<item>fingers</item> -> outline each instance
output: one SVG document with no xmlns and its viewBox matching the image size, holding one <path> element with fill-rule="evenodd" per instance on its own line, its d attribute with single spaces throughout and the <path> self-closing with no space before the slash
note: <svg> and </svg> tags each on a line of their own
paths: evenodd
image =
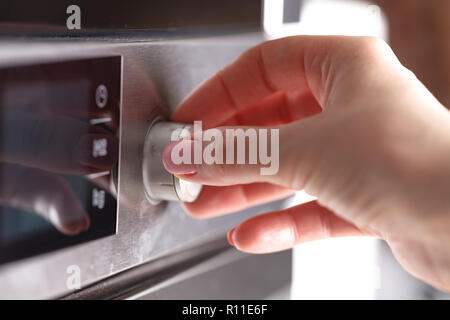
<svg viewBox="0 0 450 320">
<path fill-rule="evenodd" d="M 78 199 L 68 184 L 62 178 L 44 171 L 10 164 L 0 164 L 0 203 L 6 206 L 22 209 L 31 213 L 36 213 L 53 224 L 58 230 L 67 235 L 75 235 L 88 229 L 90 224 L 90 218 Z"/>
<path fill-rule="evenodd" d="M 296 191 L 286 188 L 267 183 L 256 183 L 247 185 L 237 185 L 222 187 L 208 186 L 204 186 L 201 193 L 195 202 L 189 203 L 183 203 L 185 210 L 192 216 L 199 218 L 209 218 L 237 211 L 260 204 L 282 199 L 293 194 Z"/>
<path fill-rule="evenodd" d="M 173 121 L 190 122 L 201 119 L 204 123 L 205 128 L 215 127 L 278 91 L 293 91 L 302 93 L 309 92 L 313 95 L 322 107 L 326 107 L 331 93 L 343 91 L 339 88 L 346 86 L 354 91 L 368 72 L 366 56 L 371 56 L 383 46 L 371 38 L 347 37 L 334 37 L 298 36 L 266 42 L 246 52 L 233 63 L 215 75 L 204 83 L 179 106 L 172 116 Z M 371 67 L 369 71 L 378 69 Z M 342 75 L 346 74 L 345 80 Z M 392 51 L 389 57 L 393 56 Z"/>
<path fill-rule="evenodd" d="M 250 253 L 266 253 L 279 251 L 291 248 L 300 243 L 334 237 L 359 236 L 372 235 L 369 232 L 359 229 L 352 224 L 344 220 L 337 216 L 332 212 L 320 206 L 314 201 L 297 206 L 284 210 L 260 215 L 249 219 L 230 231 L 228 235 L 229 242 L 239 250 Z"/>
<path fill-rule="evenodd" d="M 298 171 L 304 161 L 310 159 L 312 154 L 310 150 L 317 144 L 315 139 L 320 139 L 318 131 L 323 131 L 320 124 L 320 119 L 315 116 L 297 123 L 278 127 L 260 128 L 242 127 L 225 127 L 210 129 L 202 132 L 204 141 L 182 140 L 170 143 L 163 151 L 162 158 L 166 170 L 186 180 L 206 185 L 219 186 L 226 186 L 238 184 L 247 184 L 259 182 L 266 182 L 292 189 L 300 190 L 302 187 L 300 178 L 308 173 L 308 170 Z M 212 137 L 209 142 L 207 137 Z M 201 161 L 196 162 L 196 157 Z"/>
<path fill-rule="evenodd" d="M 5 110 L 2 114 L 2 120 L 0 124 L 0 161 L 10 162 L 60 173 L 84 174 L 112 169 L 118 161 L 118 140 L 114 134 L 98 126 L 93 126 L 73 118 L 62 116 L 39 116 L 33 113 Z"/>
<path fill-rule="evenodd" d="M 253 106 L 245 109 L 232 117 L 220 123 L 220 126 L 275 126 L 285 124 L 306 118 L 322 111 L 321 107 L 318 103 L 313 95 L 309 92 L 289 92 L 279 91 Z"/>
</svg>

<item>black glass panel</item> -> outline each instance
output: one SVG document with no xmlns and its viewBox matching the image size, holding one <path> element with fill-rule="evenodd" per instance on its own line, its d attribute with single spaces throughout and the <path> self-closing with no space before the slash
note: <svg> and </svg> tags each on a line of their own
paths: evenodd
<svg viewBox="0 0 450 320">
<path fill-rule="evenodd" d="M 102 58 L 0 69 L 0 263 L 7 262 L 114 234 L 116 230 L 117 202 L 115 181 L 118 163 L 121 80 L 121 57 Z"/>
</svg>

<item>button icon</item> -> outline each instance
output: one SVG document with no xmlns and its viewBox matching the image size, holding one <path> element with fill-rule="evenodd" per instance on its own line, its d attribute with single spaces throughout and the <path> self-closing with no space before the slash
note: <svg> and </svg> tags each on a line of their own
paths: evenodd
<svg viewBox="0 0 450 320">
<path fill-rule="evenodd" d="M 96 104 L 99 108 L 103 108 L 106 106 L 108 99 L 108 91 L 105 85 L 101 84 L 97 87 L 95 95 Z"/>
<path fill-rule="evenodd" d="M 92 191 L 92 207 L 100 209 L 104 209 L 105 205 L 105 195 L 106 195 L 104 190 L 100 190 L 95 188 Z"/>
<path fill-rule="evenodd" d="M 108 143 L 106 138 L 103 138 L 99 139 L 94 139 L 93 142 L 92 156 L 95 158 L 102 157 L 106 156 L 108 154 L 107 149 L 107 147 Z"/>
</svg>

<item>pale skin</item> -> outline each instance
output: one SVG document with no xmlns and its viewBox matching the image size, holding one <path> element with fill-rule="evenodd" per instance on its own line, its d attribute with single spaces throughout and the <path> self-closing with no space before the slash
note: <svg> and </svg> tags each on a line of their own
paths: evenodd
<svg viewBox="0 0 450 320">
<path fill-rule="evenodd" d="M 284 250 L 304 242 L 333 237 L 356 236 L 371 236 L 386 240 L 400 264 L 413 275 L 442 290 L 450 291 L 450 113 L 422 84 L 409 70 L 402 66 L 388 45 L 378 39 L 366 37 L 324 37 L 298 36 L 267 42 L 251 49 L 204 83 L 182 102 L 171 119 L 180 122 L 203 121 L 203 129 L 241 126 L 276 127 L 280 129 L 280 168 L 276 175 L 262 176 L 258 165 L 176 165 L 170 161 L 170 145 L 162 156 L 166 169 L 184 179 L 204 184 L 204 189 L 196 202 L 183 204 L 189 214 L 200 219 L 228 213 L 284 197 L 296 190 L 305 190 L 319 200 L 283 210 L 264 214 L 245 221 L 230 231 L 228 237 L 231 244 L 241 251 L 252 253 L 265 253 Z"/>
</svg>

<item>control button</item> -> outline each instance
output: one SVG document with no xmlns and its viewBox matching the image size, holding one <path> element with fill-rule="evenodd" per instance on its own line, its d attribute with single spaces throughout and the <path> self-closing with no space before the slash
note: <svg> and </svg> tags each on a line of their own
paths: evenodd
<svg viewBox="0 0 450 320">
<path fill-rule="evenodd" d="M 183 199 L 184 202 L 192 202 L 196 200 L 200 193 L 202 189 L 202 185 L 197 183 L 190 182 L 180 179 L 176 178 L 174 181 L 175 185 L 175 190 L 178 196 Z"/>
<path fill-rule="evenodd" d="M 101 210 L 104 209 L 105 205 L 105 199 L 106 195 L 105 190 L 97 189 L 98 188 L 93 188 L 92 191 L 92 206 L 93 208 L 97 208 Z"/>
<path fill-rule="evenodd" d="M 105 85 L 102 84 L 97 87 L 95 95 L 95 99 L 97 107 L 102 108 L 103 108 L 107 105 L 108 99 L 108 91 Z"/>
<path fill-rule="evenodd" d="M 106 138 L 102 138 L 100 139 L 95 139 L 93 140 L 92 151 L 92 156 L 95 158 L 107 156 L 108 152 L 107 151 L 108 142 Z"/>
<path fill-rule="evenodd" d="M 185 202 L 192 202 L 196 200 L 202 189 L 202 185 L 182 180 L 166 171 L 162 162 L 162 153 L 166 145 L 173 141 L 180 140 L 188 131 L 191 125 L 177 123 L 165 122 L 157 118 L 151 125 L 147 133 L 144 145 L 143 156 L 143 179 L 146 196 L 152 204 L 156 204 L 163 200 L 177 200 Z"/>
</svg>

